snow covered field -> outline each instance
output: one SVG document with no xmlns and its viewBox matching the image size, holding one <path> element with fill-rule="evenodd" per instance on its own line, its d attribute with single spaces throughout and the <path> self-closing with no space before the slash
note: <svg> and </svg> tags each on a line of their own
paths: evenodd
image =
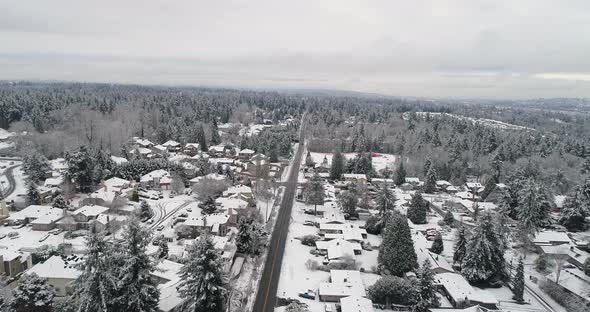
<svg viewBox="0 0 590 312">
<path fill-rule="evenodd" d="M 374 157 L 372 157 L 372 162 L 374 170 L 377 171 L 381 170 L 387 167 L 394 168 L 394 164 L 396 160 L 397 155 L 388 154 L 376 153 Z M 316 164 L 321 164 L 326 156 L 327 162 L 328 160 L 328 165 L 331 165 L 333 154 L 331 153 L 318 153 L 312 152 L 311 155 L 312 158 Z M 347 160 L 356 157 L 357 153 L 343 153 L 343 155 Z"/>
</svg>

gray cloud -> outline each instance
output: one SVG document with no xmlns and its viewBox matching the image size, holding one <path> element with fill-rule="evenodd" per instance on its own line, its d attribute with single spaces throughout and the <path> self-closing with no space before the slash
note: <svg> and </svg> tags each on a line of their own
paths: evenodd
<svg viewBox="0 0 590 312">
<path fill-rule="evenodd" d="M 269 88 L 332 88 L 400 95 L 472 97 L 513 97 L 590 96 L 590 27 L 590 3 L 586 1 L 529 0 L 515 1 L 453 0 L 381 1 L 350 1 L 342 0 L 320 1 L 237 1 L 57 1 L 0 3 L 0 79 L 45 79 L 99 81 L 163 84 L 193 84 Z"/>
</svg>

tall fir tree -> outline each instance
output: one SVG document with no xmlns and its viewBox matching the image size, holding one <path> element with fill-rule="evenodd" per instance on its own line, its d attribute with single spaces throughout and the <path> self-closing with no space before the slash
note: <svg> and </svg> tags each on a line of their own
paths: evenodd
<svg viewBox="0 0 590 312">
<path fill-rule="evenodd" d="M 379 189 L 375 199 L 377 207 L 383 217 L 386 212 L 394 210 L 395 206 L 395 202 L 396 200 L 395 195 L 392 191 L 387 183 L 383 182 L 380 189 Z"/>
<path fill-rule="evenodd" d="M 47 279 L 39 277 L 36 273 L 23 275 L 18 282 L 17 287 L 14 289 L 13 298 L 10 304 L 14 312 L 51 312 L 55 293 L 51 286 L 48 286 Z"/>
<path fill-rule="evenodd" d="M 211 129 L 211 144 L 214 145 L 221 143 L 221 139 L 217 123 L 216 118 L 213 118 Z"/>
<path fill-rule="evenodd" d="M 437 175 L 436 170 L 433 165 L 431 165 L 426 175 L 426 180 L 424 186 L 424 192 L 427 193 L 431 194 L 435 192 L 436 191 L 436 187 Z"/>
<path fill-rule="evenodd" d="M 226 295 L 226 289 L 224 288 L 222 264 L 218 253 L 210 237 L 206 236 L 201 236 L 188 250 L 188 260 L 180 270 L 181 281 L 178 288 L 180 296 L 184 300 L 183 307 L 183 311 L 202 312 L 219 312 L 223 311 L 223 305 Z"/>
<path fill-rule="evenodd" d="M 309 150 L 306 156 L 305 163 L 305 165 L 308 167 L 313 167 L 315 166 L 315 162 L 314 162 L 310 152 Z"/>
<path fill-rule="evenodd" d="M 454 248 L 453 261 L 454 263 L 459 265 L 461 269 L 463 265 L 463 260 L 465 256 L 466 251 L 466 247 L 467 241 L 466 243 L 465 229 L 462 225 L 458 230 L 456 236 Z"/>
<path fill-rule="evenodd" d="M 307 204 L 314 205 L 314 214 L 317 215 L 317 205 L 323 205 L 325 196 L 324 191 L 322 180 L 316 172 L 310 179 L 306 184 L 304 190 L 304 194 Z"/>
<path fill-rule="evenodd" d="M 423 167 L 423 173 L 426 178 L 428 176 L 428 172 L 432 166 L 432 160 L 430 156 L 428 156 L 425 160 Z"/>
<path fill-rule="evenodd" d="M 441 254 L 443 252 L 444 248 L 444 244 L 443 239 L 441 234 L 440 233 L 436 235 L 432 245 L 430 249 L 430 251 L 437 254 Z"/>
<path fill-rule="evenodd" d="M 341 207 L 342 207 L 342 211 L 350 216 L 352 216 L 356 214 L 356 209 L 358 202 L 358 197 L 354 192 L 350 191 L 345 191 L 338 195 L 338 201 Z"/>
<path fill-rule="evenodd" d="M 516 270 L 516 272 L 512 282 L 513 299 L 520 303 L 524 303 L 524 298 L 523 298 L 525 286 L 524 267 L 523 258 L 521 257 L 520 256 L 519 261 Z"/>
<path fill-rule="evenodd" d="M 437 307 L 440 305 L 435 284 L 434 274 L 431 268 L 431 264 L 427 258 L 417 272 L 418 282 L 417 289 L 418 287 L 418 298 L 417 302 L 414 306 L 415 312 L 428 312 L 430 308 Z"/>
<path fill-rule="evenodd" d="M 68 208 L 69 205 L 65 199 L 61 194 L 59 194 L 54 198 L 52 203 L 52 207 L 60 209 L 63 209 Z"/>
<path fill-rule="evenodd" d="M 345 166 L 345 161 L 344 157 L 341 152 L 340 149 L 337 149 L 333 156 L 330 171 L 330 179 L 335 180 L 340 180 L 341 177 L 344 172 Z"/>
<path fill-rule="evenodd" d="M 117 278 L 118 282 L 119 295 L 115 300 L 120 311 L 141 312 L 153 312 L 158 311 L 159 294 L 160 294 L 155 281 L 150 274 L 156 270 L 156 265 L 154 259 L 147 254 L 147 248 L 150 242 L 151 237 L 147 228 L 142 227 L 139 221 L 136 217 L 132 217 L 124 229 L 121 249 L 122 249 L 124 261 Z"/>
<path fill-rule="evenodd" d="M 561 212 L 561 216 L 559 220 L 559 223 L 566 227 L 570 231 L 579 231 L 584 229 L 585 222 L 585 218 L 588 216 L 590 208 L 587 204 L 581 191 L 581 187 L 579 185 L 565 200 L 562 207 Z"/>
<path fill-rule="evenodd" d="M 383 238 L 382 244 L 380 246 L 378 258 L 379 265 L 386 269 L 390 274 L 398 276 L 403 276 L 403 274 L 417 268 L 417 255 L 416 255 L 409 225 L 406 217 L 400 214 L 394 214 L 392 219 L 382 234 Z"/>
<path fill-rule="evenodd" d="M 549 200 L 547 192 L 543 186 L 531 179 L 527 179 L 522 188 L 518 192 L 518 199 L 517 218 L 520 223 L 522 231 L 521 238 L 526 239 L 530 236 L 535 236 L 538 229 L 548 221 L 551 208 L 551 201 Z"/>
<path fill-rule="evenodd" d="M 196 136 L 200 147 L 202 151 L 208 151 L 207 139 L 206 138 L 205 132 L 203 126 L 200 122 L 196 129 Z"/>
<path fill-rule="evenodd" d="M 23 159 L 22 165 L 23 171 L 30 181 L 37 183 L 41 180 L 44 180 L 48 171 L 51 169 L 48 162 L 47 158 L 41 154 L 36 151 L 24 154 Z"/>
<path fill-rule="evenodd" d="M 27 183 L 27 203 L 30 205 L 40 205 L 42 200 L 41 201 L 41 196 L 37 188 L 36 184 L 32 181 L 29 180 Z"/>
<path fill-rule="evenodd" d="M 484 284 L 496 281 L 502 277 L 504 273 L 504 252 L 502 248 L 501 240 L 496 231 L 492 217 L 489 213 L 484 213 L 481 217 L 471 236 L 469 241 L 466 246 L 466 252 L 463 260 L 462 273 L 468 281 L 475 283 L 482 283 Z"/>
<path fill-rule="evenodd" d="M 400 161 L 398 167 L 396 168 L 394 176 L 395 180 L 395 185 L 399 186 L 405 183 L 406 173 L 406 171 L 404 167 L 403 161 Z"/>
<path fill-rule="evenodd" d="M 424 200 L 420 192 L 416 192 L 412 197 L 409 206 L 407 210 L 407 217 L 415 224 L 423 224 L 427 223 L 428 201 Z"/>
<path fill-rule="evenodd" d="M 86 238 L 86 247 L 87 251 L 86 256 L 80 266 L 81 273 L 75 283 L 74 292 L 73 296 L 80 304 L 77 312 L 100 312 L 109 311 L 112 307 L 117 289 L 117 280 L 111 260 L 113 250 L 105 239 L 104 234 L 100 233 L 94 224 L 91 224 L 89 233 Z"/>
<path fill-rule="evenodd" d="M 81 193 L 88 193 L 92 191 L 95 174 L 94 173 L 94 161 L 86 146 L 80 146 L 79 150 L 75 152 L 66 152 L 65 157 L 67 165 L 67 169 L 65 173 L 65 179 L 69 182 L 77 186 Z"/>
</svg>

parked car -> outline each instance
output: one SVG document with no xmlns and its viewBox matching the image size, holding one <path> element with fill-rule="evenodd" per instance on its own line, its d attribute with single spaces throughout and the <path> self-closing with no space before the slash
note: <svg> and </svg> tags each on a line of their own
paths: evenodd
<svg viewBox="0 0 590 312">
<path fill-rule="evenodd" d="M 7 236 L 11 239 L 15 239 L 19 237 L 19 233 L 17 232 L 9 232 Z"/>
<path fill-rule="evenodd" d="M 43 242 L 44 241 L 48 238 L 49 238 L 50 234 L 48 233 L 44 235 L 39 239 L 39 242 Z"/>
<path fill-rule="evenodd" d="M 309 226 L 315 226 L 315 223 L 314 222 L 310 220 L 306 220 L 304 223 L 304 225 Z"/>
<path fill-rule="evenodd" d="M 26 224 L 19 224 L 12 227 L 14 229 L 20 229 L 26 226 L 24 225 Z"/>
<path fill-rule="evenodd" d="M 315 292 L 312 290 L 308 290 L 304 292 L 301 292 L 298 294 L 300 298 L 301 297 L 307 299 L 315 300 L 316 296 Z"/>
<path fill-rule="evenodd" d="M 158 231 L 162 231 L 164 229 L 164 225 L 160 225 L 155 229 Z"/>
</svg>

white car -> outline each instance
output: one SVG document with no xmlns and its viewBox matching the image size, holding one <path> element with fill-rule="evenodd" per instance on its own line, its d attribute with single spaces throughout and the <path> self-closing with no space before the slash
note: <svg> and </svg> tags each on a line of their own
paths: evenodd
<svg viewBox="0 0 590 312">
<path fill-rule="evenodd" d="M 162 231 L 164 229 L 164 225 L 160 225 L 155 229 L 158 231 Z"/>
<path fill-rule="evenodd" d="M 46 240 L 50 235 L 51 234 L 46 234 L 42 236 L 39 240 L 39 242 L 42 242 Z"/>
</svg>

